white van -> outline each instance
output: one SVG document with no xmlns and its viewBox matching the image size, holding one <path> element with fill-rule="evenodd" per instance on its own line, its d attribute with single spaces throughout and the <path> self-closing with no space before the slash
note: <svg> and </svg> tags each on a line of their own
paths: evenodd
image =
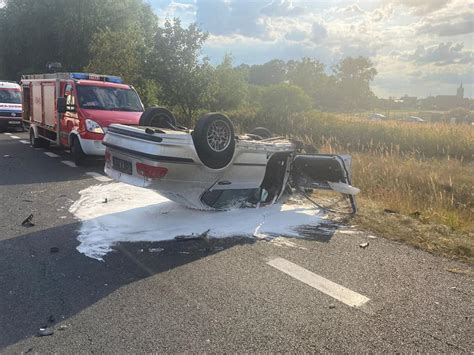
<svg viewBox="0 0 474 355">
<path fill-rule="evenodd" d="M 4 81 L 0 81 L 0 132 L 8 128 L 18 128 L 23 129 L 22 116 L 22 108 L 21 87 L 17 83 Z"/>
</svg>

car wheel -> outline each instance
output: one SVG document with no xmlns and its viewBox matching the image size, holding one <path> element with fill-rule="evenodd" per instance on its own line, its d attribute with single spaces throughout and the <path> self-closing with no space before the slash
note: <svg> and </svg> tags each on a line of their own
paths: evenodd
<svg viewBox="0 0 474 355">
<path fill-rule="evenodd" d="M 255 135 L 262 137 L 262 139 L 265 139 L 273 137 L 273 135 L 271 131 L 266 128 L 262 127 L 256 127 L 258 128 L 254 128 L 250 133 L 250 134 Z"/>
<path fill-rule="evenodd" d="M 200 118 L 196 124 L 195 128 L 192 135 L 197 153 L 202 162 L 208 167 L 214 169 L 219 169 L 224 167 L 229 164 L 233 156 L 235 148 L 235 138 L 233 125 L 229 118 L 222 114 L 218 113 L 208 113 Z"/>
<path fill-rule="evenodd" d="M 175 118 L 173 114 L 167 109 L 163 107 L 150 107 L 144 111 L 140 118 L 139 125 L 142 126 L 161 128 L 171 128 L 171 129 L 175 128 L 177 123 Z"/>
<path fill-rule="evenodd" d="M 70 150 L 72 158 L 74 162 L 77 166 L 83 165 L 84 162 L 86 158 L 86 156 L 82 149 L 79 139 L 77 137 L 73 136 L 72 138 Z"/>
<path fill-rule="evenodd" d="M 34 148 L 41 148 L 42 146 L 42 141 L 40 138 L 36 138 L 35 135 L 34 130 L 32 129 L 30 129 L 30 145 Z"/>
</svg>

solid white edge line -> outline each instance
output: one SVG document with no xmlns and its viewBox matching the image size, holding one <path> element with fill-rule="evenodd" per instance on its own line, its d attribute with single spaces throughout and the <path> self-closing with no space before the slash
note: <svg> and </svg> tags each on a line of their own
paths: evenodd
<svg viewBox="0 0 474 355">
<path fill-rule="evenodd" d="M 68 166 L 73 168 L 77 168 L 76 164 L 74 162 L 70 161 L 62 161 L 60 162 Z"/>
<path fill-rule="evenodd" d="M 10 138 L 15 139 L 16 139 L 20 140 L 21 138 L 21 137 L 13 135 L 10 135 Z"/>
<path fill-rule="evenodd" d="M 283 258 L 277 258 L 267 262 L 267 264 L 288 275 L 316 289 L 325 294 L 330 296 L 339 301 L 349 306 L 357 308 L 367 303 L 370 299 L 362 295 L 342 286 L 312 272 Z"/>
<path fill-rule="evenodd" d="M 101 182 L 108 182 L 112 180 L 108 177 L 98 173 L 94 172 L 86 172 L 86 175 L 90 176 L 95 179 Z"/>
<path fill-rule="evenodd" d="M 43 153 L 49 157 L 53 158 L 57 158 L 60 156 L 56 154 L 51 152 L 45 152 Z"/>
</svg>

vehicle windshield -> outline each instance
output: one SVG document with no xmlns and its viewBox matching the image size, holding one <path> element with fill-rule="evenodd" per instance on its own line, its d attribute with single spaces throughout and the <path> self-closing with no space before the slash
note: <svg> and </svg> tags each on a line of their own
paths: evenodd
<svg viewBox="0 0 474 355">
<path fill-rule="evenodd" d="M 0 89 L 0 103 L 21 104 L 21 94 L 19 90 L 11 89 Z"/>
<path fill-rule="evenodd" d="M 140 112 L 144 110 L 137 94 L 134 90 L 110 87 L 88 86 L 77 85 L 77 94 L 80 107 L 86 109 L 117 111 L 125 111 Z"/>
</svg>

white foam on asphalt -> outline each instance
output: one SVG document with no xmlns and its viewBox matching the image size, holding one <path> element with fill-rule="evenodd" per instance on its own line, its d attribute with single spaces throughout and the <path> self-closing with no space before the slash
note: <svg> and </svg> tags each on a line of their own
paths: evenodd
<svg viewBox="0 0 474 355">
<path fill-rule="evenodd" d="M 43 153 L 49 157 L 53 158 L 57 158 L 60 156 L 56 154 L 51 152 L 45 152 Z"/>
<path fill-rule="evenodd" d="M 87 175 L 93 178 L 98 181 L 103 182 L 108 182 L 112 180 L 108 177 L 98 173 L 94 172 L 86 172 L 86 176 Z"/>
<path fill-rule="evenodd" d="M 78 239 L 80 243 L 77 250 L 89 257 L 99 260 L 103 260 L 103 256 L 112 251 L 113 246 L 121 242 L 151 242 L 171 240 L 178 236 L 200 235 L 207 232 L 207 236 L 218 238 L 237 236 L 286 236 L 295 237 L 300 235 L 296 229 L 303 225 L 317 225 L 321 222 L 321 218 L 313 207 L 300 205 L 283 205 L 277 204 L 257 209 L 251 208 L 226 211 L 202 211 L 192 210 L 171 201 L 151 190 L 114 182 L 114 183 L 92 186 L 80 192 L 80 199 L 70 207 L 70 212 L 82 221 Z"/>
<path fill-rule="evenodd" d="M 268 262 L 267 264 L 296 279 L 320 291 L 349 306 L 357 308 L 367 303 L 370 299 L 360 294 L 331 281 L 306 269 L 283 258 L 277 258 Z"/>
</svg>

